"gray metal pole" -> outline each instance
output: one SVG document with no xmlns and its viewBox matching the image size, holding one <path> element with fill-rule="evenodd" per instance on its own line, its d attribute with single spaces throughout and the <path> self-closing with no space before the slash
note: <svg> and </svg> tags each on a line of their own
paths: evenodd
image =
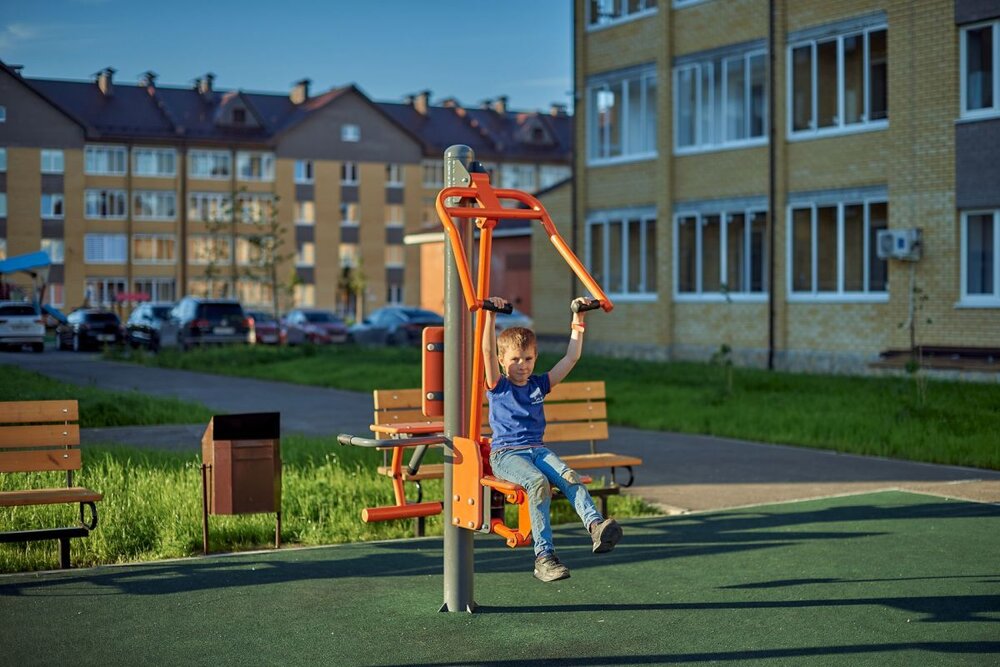
<svg viewBox="0 0 1000 667">
<path fill-rule="evenodd" d="M 467 400 L 471 365 L 472 329 L 471 318 L 464 302 L 455 256 L 446 234 L 444 241 L 445 283 L 444 396 L 445 453 L 444 482 L 444 601 L 440 611 L 457 612 L 473 612 L 477 606 L 474 600 L 474 532 L 456 527 L 452 523 L 451 500 L 453 496 L 453 451 L 451 447 L 452 437 L 463 435 L 468 419 Z M 474 158 L 474 151 L 466 145 L 453 145 L 444 152 L 444 183 L 446 187 L 470 185 L 468 166 Z M 470 266 L 473 235 L 471 218 L 457 221 L 464 246 L 464 251 Z"/>
</svg>

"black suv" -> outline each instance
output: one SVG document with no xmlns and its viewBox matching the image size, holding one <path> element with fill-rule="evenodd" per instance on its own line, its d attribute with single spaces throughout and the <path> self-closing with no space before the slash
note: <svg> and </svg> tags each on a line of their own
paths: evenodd
<svg viewBox="0 0 1000 667">
<path fill-rule="evenodd" d="M 58 325 L 56 333 L 57 348 L 61 350 L 69 348 L 78 351 L 88 348 L 98 348 L 104 345 L 119 345 L 123 342 L 124 334 L 119 317 L 114 312 L 98 309 L 80 309 L 68 314 L 66 322 Z"/>
<path fill-rule="evenodd" d="M 212 344 L 245 344 L 249 342 L 250 323 L 238 301 L 229 299 L 202 298 L 189 296 L 182 299 L 174 308 L 171 314 L 171 319 L 178 329 L 177 340 L 183 350 L 195 345 Z"/>
</svg>

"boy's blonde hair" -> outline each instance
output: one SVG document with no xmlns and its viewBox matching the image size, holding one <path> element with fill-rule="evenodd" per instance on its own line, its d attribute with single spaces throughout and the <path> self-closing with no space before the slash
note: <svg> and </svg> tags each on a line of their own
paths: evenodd
<svg viewBox="0 0 1000 667">
<path fill-rule="evenodd" d="M 536 337 L 532 330 L 522 327 L 511 327 L 503 331 L 497 338 L 498 356 L 502 356 L 508 351 L 516 351 L 526 349 L 537 350 Z"/>
</svg>

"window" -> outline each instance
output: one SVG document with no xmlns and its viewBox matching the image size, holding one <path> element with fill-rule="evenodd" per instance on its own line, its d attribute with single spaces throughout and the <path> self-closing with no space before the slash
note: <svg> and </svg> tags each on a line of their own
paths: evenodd
<svg viewBox="0 0 1000 667">
<path fill-rule="evenodd" d="M 887 261 L 878 258 L 876 252 L 878 231 L 887 229 L 888 205 L 883 199 L 851 200 L 794 204 L 789 207 L 788 278 L 792 298 L 799 296 L 812 298 L 830 296 L 863 300 L 868 296 L 883 300 L 887 298 Z"/>
<path fill-rule="evenodd" d="M 7 195 L 5 191 L 0 194 L 0 218 L 7 218 Z"/>
<path fill-rule="evenodd" d="M 273 307 L 273 293 L 271 285 L 262 281 L 253 279 L 246 279 L 237 281 L 236 289 L 238 298 L 243 305 L 250 304 L 268 308 Z"/>
<path fill-rule="evenodd" d="M 295 183 L 309 184 L 314 182 L 314 175 L 313 162 L 310 160 L 296 160 L 294 168 L 294 179 Z"/>
<path fill-rule="evenodd" d="M 358 203 L 341 203 L 341 224 L 355 226 L 360 223 L 360 207 Z"/>
<path fill-rule="evenodd" d="M 159 177 L 174 177 L 176 173 L 176 153 L 175 149 L 134 148 L 133 153 L 133 172 L 136 176 Z"/>
<path fill-rule="evenodd" d="M 342 269 L 349 269 L 358 267 L 360 255 L 358 245 L 353 243 L 341 243 L 339 247 L 340 265 Z"/>
<path fill-rule="evenodd" d="M 400 267 L 404 266 L 405 260 L 404 246 L 394 244 L 385 246 L 384 260 L 387 267 Z"/>
<path fill-rule="evenodd" d="M 7 172 L 7 155 L 6 148 L 0 148 L 0 173 Z"/>
<path fill-rule="evenodd" d="M 313 225 L 315 222 L 315 202 L 310 200 L 308 201 L 299 201 L 295 202 L 294 208 L 295 224 Z"/>
<path fill-rule="evenodd" d="M 0 105 L 0 123 L 5 123 L 7 119 L 6 107 L 2 105 Z"/>
<path fill-rule="evenodd" d="M 722 207 L 698 212 L 681 212 L 675 216 L 675 295 L 681 299 L 685 297 L 715 299 L 722 297 L 733 298 L 763 294 L 767 291 L 766 278 L 766 242 L 767 216 L 764 209 L 736 207 Z"/>
<path fill-rule="evenodd" d="M 1000 20 L 988 23 L 965 27 L 961 31 L 960 53 L 961 69 L 961 111 L 963 117 L 987 116 L 1000 114 L 1000 98 L 997 93 L 1000 88 Z"/>
<path fill-rule="evenodd" d="M 232 174 L 232 155 L 226 151 L 191 150 L 188 158 L 189 166 L 189 177 L 194 178 L 216 180 L 225 180 L 230 178 Z"/>
<path fill-rule="evenodd" d="M 234 125 L 242 125 L 246 123 L 247 116 L 246 115 L 246 109 L 238 107 L 232 110 L 231 118 Z"/>
<path fill-rule="evenodd" d="M 45 288 L 44 304 L 60 308 L 64 306 L 64 283 L 48 283 Z"/>
<path fill-rule="evenodd" d="M 656 156 L 656 77 L 655 66 L 649 65 L 640 69 L 594 79 L 587 84 L 588 122 L 588 142 L 587 153 L 590 164 L 595 164 L 631 159 L 651 158 Z"/>
<path fill-rule="evenodd" d="M 84 155 L 85 159 L 85 173 L 91 175 L 125 175 L 127 170 L 126 151 L 125 147 L 113 146 L 86 146 Z"/>
<path fill-rule="evenodd" d="M 274 153 L 237 152 L 236 156 L 237 174 L 238 180 L 245 181 L 274 181 Z"/>
<path fill-rule="evenodd" d="M 42 238 L 40 244 L 40 249 L 48 254 L 53 264 L 62 264 L 64 261 L 64 255 L 65 243 L 63 239 L 58 239 Z"/>
<path fill-rule="evenodd" d="M 252 243 L 247 237 L 238 237 L 236 240 L 236 260 L 238 265 L 245 266 L 261 266 L 265 264 L 265 256 L 261 245 L 268 245 L 268 240 L 263 240 L 262 243 Z M 256 237 L 262 239 L 270 239 L 270 237 Z"/>
<path fill-rule="evenodd" d="M 401 284 L 391 282 L 387 284 L 387 299 L 386 297 L 387 304 L 403 304 L 403 288 Z"/>
<path fill-rule="evenodd" d="M 588 27 L 596 27 L 616 24 L 629 19 L 641 17 L 655 12 L 658 0 L 589 0 Z"/>
<path fill-rule="evenodd" d="M 422 182 L 424 187 L 433 188 L 439 188 L 443 187 L 444 181 L 444 167 L 443 160 L 424 160 L 422 163 Z"/>
<path fill-rule="evenodd" d="M 134 191 L 133 195 L 132 218 L 138 220 L 173 220 L 176 216 L 176 193 L 172 191 Z"/>
<path fill-rule="evenodd" d="M 359 142 L 361 138 L 361 130 L 359 126 L 355 124 L 345 124 L 341 126 L 341 139 L 345 142 Z"/>
<path fill-rule="evenodd" d="M 136 234 L 132 240 L 132 259 L 137 264 L 173 264 L 176 260 L 175 248 L 176 240 L 174 235 L 164 235 Z"/>
<path fill-rule="evenodd" d="M 297 248 L 296 259 L 296 266 L 303 267 L 313 267 L 315 263 L 315 243 L 311 242 L 304 242 Z"/>
<path fill-rule="evenodd" d="M 243 223 L 248 224 L 265 224 L 269 222 L 274 212 L 274 196 L 269 194 L 245 193 L 240 193 L 237 198 L 238 219 Z"/>
<path fill-rule="evenodd" d="M 354 162 L 344 162 L 341 167 L 341 183 L 347 185 L 357 185 L 359 180 L 358 175 L 358 165 Z"/>
<path fill-rule="evenodd" d="M 98 189 L 85 191 L 85 219 L 125 219 L 127 212 L 127 192 L 122 189 Z"/>
<path fill-rule="evenodd" d="M 90 264 L 126 264 L 127 253 L 126 234 L 84 234 L 84 262 Z"/>
<path fill-rule="evenodd" d="M 621 298 L 633 298 L 639 300 L 652 300 L 656 294 L 656 218 L 654 210 L 638 210 L 634 211 L 607 211 L 595 213 L 588 217 L 586 239 L 587 263 L 596 281 L 605 287 L 608 293 Z"/>
<path fill-rule="evenodd" d="M 725 146 L 751 145 L 766 142 L 767 95 L 766 88 L 766 52 L 760 48 L 745 52 L 687 63 L 675 68 L 675 152 L 710 149 Z"/>
<path fill-rule="evenodd" d="M 853 130 L 884 126 L 888 120 L 887 73 L 887 33 L 885 27 L 875 27 L 862 31 L 792 45 L 789 50 L 789 112 L 790 131 L 792 135 L 810 135 L 842 130 Z"/>
<path fill-rule="evenodd" d="M 388 226 L 402 226 L 404 223 L 404 209 L 402 205 L 396 204 L 385 204 L 385 224 Z"/>
<path fill-rule="evenodd" d="M 386 187 L 403 187 L 403 165 L 396 163 L 391 163 L 386 165 Z"/>
<path fill-rule="evenodd" d="M 961 301 L 963 305 L 976 305 L 994 307 L 1000 307 L 1000 239 L 1000 208 L 999 210 L 963 212 L 962 217 L 962 254 Z"/>
<path fill-rule="evenodd" d="M 149 295 L 149 300 L 155 302 L 159 301 L 168 302 L 174 301 L 176 298 L 175 279 L 151 278 L 142 278 L 134 280 L 134 291 L 138 293 Z"/>
<path fill-rule="evenodd" d="M 47 219 L 64 217 L 64 198 L 62 194 L 41 194 L 41 217 Z"/>
<path fill-rule="evenodd" d="M 92 305 L 110 306 L 116 304 L 118 295 L 127 292 L 126 281 L 122 278 L 89 278 L 85 281 L 84 292 L 85 304 Z"/>
<path fill-rule="evenodd" d="M 193 234 L 188 237 L 188 261 L 192 264 L 204 265 L 209 264 L 230 263 L 232 255 L 232 239 L 228 237 L 215 236 L 204 234 Z"/>
<path fill-rule="evenodd" d="M 508 164 L 501 165 L 501 183 L 500 187 L 534 192 L 537 188 L 536 175 L 536 169 L 534 165 L 530 164 Z"/>
<path fill-rule="evenodd" d="M 315 284 L 296 284 L 294 287 L 294 302 L 296 306 L 309 307 L 315 305 Z"/>
<path fill-rule="evenodd" d="M 209 279 L 192 279 L 188 280 L 188 288 L 185 294 L 217 298 L 228 298 L 232 296 L 231 287 L 231 281 L 224 277 L 217 276 Z"/>
<path fill-rule="evenodd" d="M 212 222 L 220 222 L 232 220 L 228 194 L 214 193 L 194 192 L 189 195 L 188 208 L 188 216 L 191 221 Z"/>
<path fill-rule="evenodd" d="M 44 149 L 41 152 L 41 173 L 46 174 L 60 174 L 64 173 L 64 154 L 62 150 Z"/>
<path fill-rule="evenodd" d="M 570 177 L 572 172 L 570 167 L 561 165 L 542 165 L 539 169 L 539 189 L 544 189 L 554 185 Z"/>
</svg>

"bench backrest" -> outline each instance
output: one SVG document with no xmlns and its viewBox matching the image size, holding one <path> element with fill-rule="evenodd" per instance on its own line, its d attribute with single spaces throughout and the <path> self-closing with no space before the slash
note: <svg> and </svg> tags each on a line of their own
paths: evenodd
<svg viewBox="0 0 1000 667">
<path fill-rule="evenodd" d="M 556 386 L 545 399 L 544 407 L 547 425 L 544 442 L 567 442 L 603 440 L 608 438 L 605 385 L 604 381 L 580 382 L 564 382 Z M 374 424 L 416 423 L 441 421 L 424 417 L 421 411 L 421 389 L 399 389 L 395 390 L 374 390 Z M 488 426 L 484 426 L 484 433 L 488 433 Z"/>
<path fill-rule="evenodd" d="M 78 423 L 78 402 L 74 400 L 0 402 L 0 472 L 74 471 L 81 468 L 80 436 Z"/>
</svg>

